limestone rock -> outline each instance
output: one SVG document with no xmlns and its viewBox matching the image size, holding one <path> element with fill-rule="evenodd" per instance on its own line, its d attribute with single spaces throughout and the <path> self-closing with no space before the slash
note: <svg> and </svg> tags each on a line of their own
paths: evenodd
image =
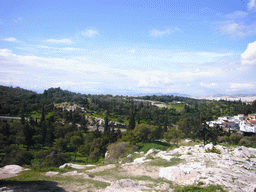
<svg viewBox="0 0 256 192">
<path fill-rule="evenodd" d="M 160 169 L 159 176 L 159 177 L 164 178 L 171 181 L 176 183 L 176 182 L 180 180 L 185 176 L 185 172 L 183 170 L 176 166 L 172 166 L 174 167 L 169 167 Z"/>
<path fill-rule="evenodd" d="M 91 167 L 96 165 L 82 165 L 70 163 L 65 163 L 65 164 L 60 166 L 59 168 L 61 169 L 66 167 L 66 166 L 76 169 L 86 169 L 87 167 Z"/>
<path fill-rule="evenodd" d="M 123 179 L 118 181 L 117 181 L 111 184 L 112 185 L 108 187 L 103 191 L 108 192 L 112 192 L 116 191 L 121 192 L 140 192 L 141 190 L 139 188 L 139 183 L 130 179 Z"/>
<path fill-rule="evenodd" d="M 3 174 L 17 174 L 24 170 L 21 166 L 17 165 L 7 165 L 2 168 L 0 168 L 0 173 Z"/>
<path fill-rule="evenodd" d="M 59 174 L 59 172 L 57 172 L 49 171 L 45 173 L 45 176 L 54 176 Z"/>
<path fill-rule="evenodd" d="M 160 150 L 155 149 L 151 149 L 144 155 L 147 156 L 148 156 L 156 153 L 160 151 Z"/>
</svg>

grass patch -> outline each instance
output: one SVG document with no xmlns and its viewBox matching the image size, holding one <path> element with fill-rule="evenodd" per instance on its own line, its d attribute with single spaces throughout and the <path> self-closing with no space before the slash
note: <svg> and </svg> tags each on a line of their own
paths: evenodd
<svg viewBox="0 0 256 192">
<path fill-rule="evenodd" d="M 64 176 L 60 175 L 52 176 L 45 176 L 45 174 L 36 170 L 31 169 L 33 170 L 25 171 L 21 172 L 17 177 L 10 178 L 2 180 L 3 185 L 4 184 L 8 183 L 11 185 L 17 183 L 28 183 L 31 185 L 36 185 L 40 181 L 45 183 L 49 182 L 53 182 L 58 183 L 58 185 L 66 186 L 67 187 L 71 185 L 82 185 L 86 183 L 98 188 L 105 188 L 110 185 L 109 183 L 87 179 L 78 176 L 72 177 L 74 176 Z M 57 171 L 62 173 L 62 169 L 48 168 L 49 171 Z M 71 171 L 74 169 L 70 170 L 69 168 L 65 168 L 64 167 L 63 172 Z M 48 190 L 51 191 L 53 190 Z"/>
<path fill-rule="evenodd" d="M 177 104 L 170 104 L 170 103 L 166 106 L 169 108 L 173 108 L 180 112 L 184 110 L 184 104 L 179 103 Z"/>
<path fill-rule="evenodd" d="M 153 142 L 141 143 L 138 144 L 139 152 L 140 152 L 144 151 L 142 152 L 147 153 L 149 150 L 155 148 L 153 149 L 157 149 L 165 151 L 173 145 L 170 144 L 165 142 L 157 141 L 151 141 Z"/>
<path fill-rule="evenodd" d="M 175 192 L 225 192 L 225 191 L 221 186 L 217 185 L 210 185 L 205 187 L 195 186 L 191 186 L 179 187 L 175 187 L 177 188 L 173 191 Z"/>
<path fill-rule="evenodd" d="M 54 167 L 50 166 L 51 167 L 47 166 L 32 166 L 32 170 L 36 172 L 39 172 L 44 173 L 49 171 L 60 172 L 58 173 L 63 173 L 76 170 L 77 169 L 72 168 L 68 166 L 64 167 L 66 168 L 59 169 L 58 167 Z"/>
<path fill-rule="evenodd" d="M 167 167 L 177 165 L 183 162 L 185 160 L 177 158 L 173 158 L 169 161 L 165 160 L 166 159 L 157 158 L 155 159 L 152 161 L 151 161 L 147 163 L 151 166 L 156 166 Z"/>
</svg>

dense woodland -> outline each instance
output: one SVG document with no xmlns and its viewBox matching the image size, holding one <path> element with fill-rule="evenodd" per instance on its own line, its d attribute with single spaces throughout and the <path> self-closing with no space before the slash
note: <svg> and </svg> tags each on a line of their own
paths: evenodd
<svg viewBox="0 0 256 192">
<path fill-rule="evenodd" d="M 246 115 L 252 113 L 256 113 L 256 102 L 250 105 L 240 101 L 229 101 L 223 100 L 217 101 L 199 100 L 186 97 L 172 96 L 173 95 L 133 97 L 123 96 L 81 94 L 68 91 L 57 88 L 51 88 L 45 91 L 41 94 L 20 88 L 0 86 L 0 116 L 21 117 L 21 120 L 0 120 L 0 165 L 11 164 L 42 166 L 56 166 L 71 161 L 76 161 L 77 155 L 86 157 L 86 162 L 97 162 L 101 159 L 103 159 L 106 152 L 114 144 L 122 143 L 126 142 L 129 150 L 138 148 L 140 143 L 162 140 L 178 145 L 180 139 L 185 137 L 194 140 L 201 140 L 205 142 L 224 142 L 232 144 L 242 144 L 255 147 L 256 140 L 255 136 L 245 137 L 235 133 L 225 133 L 219 127 L 209 128 L 205 121 L 213 120 L 221 116 L 233 116 L 241 113 Z M 103 133 L 97 129 L 94 131 L 88 131 L 88 123 L 84 116 L 91 116 L 104 118 L 105 121 Z M 55 104 L 65 102 L 79 105 L 84 108 L 86 112 L 79 110 L 71 111 L 63 110 L 54 106 Z M 109 126 L 108 121 L 114 121 L 127 124 L 127 131 L 122 132 Z M 141 102 L 135 102 L 134 99 L 149 100 L 166 104 L 167 108 L 160 108 L 149 103 Z M 97 122 L 94 124 L 98 128 Z"/>
</svg>

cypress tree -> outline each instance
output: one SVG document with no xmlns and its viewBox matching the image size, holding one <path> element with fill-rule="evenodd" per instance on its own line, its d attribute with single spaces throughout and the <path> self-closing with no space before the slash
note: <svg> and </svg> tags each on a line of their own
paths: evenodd
<svg viewBox="0 0 256 192">
<path fill-rule="evenodd" d="M 104 133 L 108 133 L 109 131 L 109 124 L 108 126 L 109 122 L 107 115 L 104 120 L 105 121 L 104 128 Z"/>
</svg>

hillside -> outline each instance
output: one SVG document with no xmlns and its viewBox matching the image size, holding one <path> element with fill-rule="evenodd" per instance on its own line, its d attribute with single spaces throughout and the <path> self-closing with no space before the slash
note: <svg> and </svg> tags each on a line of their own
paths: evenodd
<svg viewBox="0 0 256 192">
<path fill-rule="evenodd" d="M 10 169 L 4 168 L 0 169 L 0 178 L 7 176 L 12 177 L 2 182 L 0 180 L 0 187 L 6 187 L 5 190 L 32 191 L 91 191 L 105 192 L 116 191 L 124 192 L 131 191 L 220 191 L 242 191 L 247 192 L 256 190 L 256 177 L 255 173 L 256 169 L 256 149 L 243 147 L 225 147 L 217 144 L 214 149 L 212 144 L 204 146 L 200 145 L 184 146 L 168 151 L 163 151 L 155 149 L 150 149 L 147 153 L 141 152 L 137 152 L 130 154 L 123 158 L 123 162 L 115 163 L 96 165 L 80 165 L 70 163 L 55 169 L 53 171 L 39 172 L 32 170 L 24 170 L 20 174 Z"/>
</svg>

